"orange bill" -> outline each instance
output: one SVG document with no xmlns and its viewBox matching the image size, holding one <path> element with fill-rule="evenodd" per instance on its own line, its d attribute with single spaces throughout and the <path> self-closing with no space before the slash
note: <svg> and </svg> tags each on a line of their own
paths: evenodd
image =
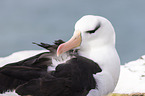
<svg viewBox="0 0 145 96">
<path fill-rule="evenodd" d="M 58 56 L 63 53 L 79 46 L 80 46 L 81 42 L 81 32 L 78 30 L 74 32 L 74 34 L 70 40 L 60 45 L 59 46 L 57 50 L 57 56 Z"/>
</svg>

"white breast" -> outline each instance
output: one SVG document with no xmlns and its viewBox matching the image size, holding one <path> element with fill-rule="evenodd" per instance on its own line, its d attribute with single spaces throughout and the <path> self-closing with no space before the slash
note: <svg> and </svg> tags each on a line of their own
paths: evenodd
<svg viewBox="0 0 145 96">
<path fill-rule="evenodd" d="M 57 56 L 52 57 L 52 65 L 50 66 L 48 66 L 47 70 L 50 71 L 51 71 L 55 70 L 56 66 L 63 63 L 67 63 L 65 62 L 72 58 L 68 53 L 63 53 L 65 54 L 61 54 L 58 58 Z"/>
<path fill-rule="evenodd" d="M 120 69 L 120 61 L 117 51 L 116 53 L 116 49 L 109 46 L 103 46 L 105 47 L 97 48 L 94 50 L 88 50 L 89 52 L 86 51 L 81 53 L 81 52 L 79 53 L 83 56 L 88 57 L 86 58 L 91 58 L 93 60 L 97 63 L 98 63 L 101 68 L 102 68 L 102 72 L 101 73 L 97 73 L 94 77 L 95 78 L 98 85 L 98 89 L 100 90 L 95 89 L 91 90 L 87 96 L 103 96 L 104 94 L 108 94 L 108 93 L 113 91 L 117 83 L 119 77 Z"/>
</svg>

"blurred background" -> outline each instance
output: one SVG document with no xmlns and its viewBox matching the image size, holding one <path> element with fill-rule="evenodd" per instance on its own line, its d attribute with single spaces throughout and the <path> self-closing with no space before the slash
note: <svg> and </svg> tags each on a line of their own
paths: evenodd
<svg viewBox="0 0 145 96">
<path fill-rule="evenodd" d="M 48 43 L 52 44 L 53 40 L 62 39 L 66 41 L 72 36 L 74 29 L 75 22 L 83 16 L 90 14 L 95 15 L 99 15 L 105 17 L 111 21 L 115 29 L 116 33 L 116 47 L 120 56 L 122 64 L 126 63 L 132 60 L 138 59 L 140 56 L 145 55 L 145 0 L 0 0 L 0 57 L 4 57 L 9 55 L 15 52 L 25 50 L 39 50 L 43 49 L 31 43 L 36 41 L 37 43 L 41 42 Z"/>
</svg>

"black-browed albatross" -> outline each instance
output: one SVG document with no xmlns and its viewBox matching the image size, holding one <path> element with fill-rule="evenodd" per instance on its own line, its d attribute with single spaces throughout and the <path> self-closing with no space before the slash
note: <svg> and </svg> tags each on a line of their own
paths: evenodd
<svg viewBox="0 0 145 96">
<path fill-rule="evenodd" d="M 8 64 L 0 68 L 0 93 L 3 93 L 9 90 L 15 90 L 19 95 L 40 96 L 102 96 L 107 94 L 113 91 L 117 83 L 119 77 L 120 69 L 120 60 L 117 52 L 115 46 L 115 33 L 114 29 L 112 25 L 108 20 L 103 17 L 99 16 L 88 15 L 83 17 L 75 23 L 75 31 L 72 38 L 64 44 L 61 40 L 56 41 L 54 45 L 51 45 L 42 43 L 36 44 L 49 50 L 51 52 L 45 52 L 24 60 L 14 63 Z"/>
</svg>

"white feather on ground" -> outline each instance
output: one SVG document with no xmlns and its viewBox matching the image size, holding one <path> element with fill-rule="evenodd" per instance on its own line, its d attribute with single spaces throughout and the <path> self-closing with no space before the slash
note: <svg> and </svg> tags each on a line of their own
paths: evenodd
<svg viewBox="0 0 145 96">
<path fill-rule="evenodd" d="M 124 93 L 128 94 L 133 93 L 145 93 L 145 56 L 142 56 L 141 58 L 135 61 L 132 61 L 124 65 L 121 65 L 121 71 L 119 81 L 116 88 L 115 87 L 114 93 Z M 27 50 L 29 51 L 24 51 L 16 52 L 9 56 L 5 57 L 0 57 L 0 67 L 4 66 L 6 64 L 19 61 L 35 55 L 43 52 L 45 52 L 48 50 Z M 8 92 L 4 94 L 0 94 L 0 96 L 19 96 L 16 93 L 12 92 Z"/>
</svg>

